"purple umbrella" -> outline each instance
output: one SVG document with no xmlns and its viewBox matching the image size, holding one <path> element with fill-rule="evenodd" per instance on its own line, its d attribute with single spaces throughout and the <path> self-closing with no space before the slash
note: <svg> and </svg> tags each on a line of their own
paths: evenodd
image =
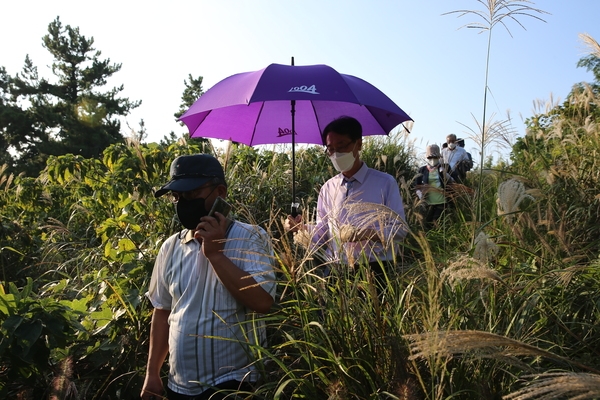
<svg viewBox="0 0 600 400">
<path fill-rule="evenodd" d="M 360 78 L 339 73 L 327 65 L 313 65 L 301 66 L 272 64 L 258 71 L 241 73 L 226 78 L 215 85 L 199 98 L 180 119 L 187 126 L 192 137 L 225 139 L 250 145 L 292 143 L 292 213 L 296 213 L 295 182 L 295 143 L 322 144 L 321 132 L 328 123 L 343 115 L 353 116 L 363 125 L 363 135 L 386 135 L 394 128 L 404 122 L 412 119 L 380 90 Z"/>
</svg>

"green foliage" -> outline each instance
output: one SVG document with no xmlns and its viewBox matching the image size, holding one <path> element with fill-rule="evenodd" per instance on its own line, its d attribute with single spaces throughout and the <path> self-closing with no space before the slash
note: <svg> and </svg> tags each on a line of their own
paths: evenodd
<svg viewBox="0 0 600 400">
<path fill-rule="evenodd" d="M 361 158 L 371 167 L 387 173 L 393 176 L 399 181 L 403 180 L 408 181 L 412 179 L 416 173 L 416 159 L 414 145 L 413 141 L 409 140 L 408 132 L 402 131 L 388 136 L 371 136 L 363 139 L 363 147 L 361 153 Z"/>
<path fill-rule="evenodd" d="M 303 248 L 281 229 L 291 201 L 291 154 L 285 146 L 253 148 L 232 143 L 223 151 L 213 149 L 208 142 L 175 138 L 174 134 L 157 144 L 122 143 L 114 117 L 125 114 L 137 104 L 116 97 L 121 87 L 101 96 L 93 90 L 121 67 L 99 59 L 92 41 L 55 19 L 43 44 L 55 56 L 54 71 L 59 81 L 55 85 L 38 77 L 35 65 L 27 58 L 23 72 L 13 79 L 0 67 L 0 147 L 14 146 L 20 153 L 20 168 L 44 169 L 28 177 L 15 173 L 12 157 L 4 155 L 0 176 L 0 398 L 65 398 L 63 387 L 76 389 L 81 399 L 127 399 L 139 396 L 145 373 L 151 308 L 145 297 L 155 256 L 163 240 L 180 229 L 170 202 L 152 195 L 167 179 L 170 162 L 180 154 L 213 153 L 223 162 L 236 218 L 263 226 L 273 236 L 278 277 L 278 302 L 271 313 L 260 317 L 267 323 L 270 341 L 266 347 L 254 347 L 262 377 L 255 391 L 258 399 L 310 398 L 347 399 L 490 399 L 518 393 L 523 381 L 553 382 L 553 370 L 585 377 L 600 377 L 600 303 L 597 295 L 600 285 L 599 238 L 600 196 L 598 192 L 600 137 L 597 125 L 598 83 L 576 85 L 565 103 L 528 120 L 528 134 L 514 145 L 510 166 L 482 160 L 480 169 L 467 177 L 468 186 L 454 188 L 452 207 L 435 228 L 425 232 L 420 225 L 418 205 L 410 184 L 415 174 L 415 154 L 406 134 L 365 138 L 361 156 L 369 165 L 395 176 L 403 195 L 410 232 L 392 270 L 386 271 L 385 286 L 377 290 L 368 267 L 339 266 L 325 279 L 321 256 Z M 312 219 L 320 186 L 335 173 L 320 147 L 311 145 L 296 150 L 296 188 L 303 215 Z M 541 12 L 517 1 L 488 3 L 493 13 L 483 16 L 486 29 L 521 10 L 526 15 Z M 202 78 L 189 77 L 181 111 L 202 93 Z M 597 75 L 597 53 L 579 62 Z M 62 145 L 82 145 L 81 136 L 99 149 L 89 152 Z M 493 129 L 485 126 L 485 105 L 480 144 L 483 148 Z M 31 109 L 17 107 L 17 97 L 31 100 Z M 567 397 L 568 385 L 562 384 L 561 393 Z"/>
<path fill-rule="evenodd" d="M 538 189 L 540 194 L 537 215 L 532 215 L 532 225 L 530 229 L 543 238 L 544 249 L 552 254 L 557 260 L 594 259 L 600 249 L 597 238 L 600 234 L 600 229 L 596 222 L 600 216 L 600 193 L 598 189 L 599 169 L 598 153 L 600 149 L 600 131 L 596 123 L 598 110 L 596 106 L 599 95 L 596 90 L 583 90 L 584 84 L 575 85 L 564 104 L 557 106 L 545 114 L 537 115 L 527 120 L 528 128 L 526 136 L 518 140 L 513 149 L 511 171 L 524 177 L 532 188 Z"/>
<path fill-rule="evenodd" d="M 3 137 L 2 150 L 5 155 L 9 147 L 16 151 L 16 158 L 10 162 L 16 172 L 24 171 L 30 176 L 36 176 L 44 167 L 48 157 L 69 154 L 77 154 L 87 158 L 100 156 L 105 148 L 122 140 L 119 117 L 124 116 L 141 103 L 118 97 L 124 86 L 113 88 L 105 92 L 100 91 L 107 83 L 108 79 L 121 69 L 121 64 L 111 64 L 110 59 L 100 60 L 101 53 L 93 47 L 94 40 L 81 35 L 78 28 L 63 25 L 58 17 L 48 25 L 48 34 L 43 37 L 43 46 L 53 55 L 52 71 L 56 78 L 55 83 L 39 76 L 37 68 L 27 56 L 22 73 L 10 78 L 2 68 L 1 77 L 0 127 Z"/>
<path fill-rule="evenodd" d="M 0 393 L 7 399 L 17 382 L 25 387 L 44 389 L 49 384 L 47 380 L 52 371 L 52 366 L 60 352 L 71 342 L 77 339 L 78 333 L 85 330 L 77 320 L 83 313 L 69 304 L 49 297 L 40 297 L 35 292 L 32 278 L 28 278 L 25 286 L 20 290 L 12 283 L 8 283 L 7 287 L 0 285 L 0 315 L 3 321 L 0 330 L 0 362 L 4 365 L 11 365 L 10 369 L 4 371 L 3 378 L 0 384 Z"/>
<path fill-rule="evenodd" d="M 402 337 L 403 327 L 408 323 L 403 312 L 399 312 L 410 297 L 411 286 L 404 291 L 395 285 L 390 285 L 385 295 L 387 301 L 383 304 L 365 270 L 349 271 L 340 270 L 327 279 L 321 277 L 319 265 L 308 256 L 292 266 L 282 265 L 282 293 L 279 309 L 267 319 L 272 329 L 271 337 L 273 341 L 269 358 L 277 368 L 269 369 L 268 383 L 260 387 L 258 391 L 261 398 L 337 398 L 341 399 L 402 398 L 403 393 L 418 393 L 416 382 L 409 379 L 406 344 Z M 397 277 L 390 277 L 390 284 Z"/>
<path fill-rule="evenodd" d="M 172 204 L 152 193 L 166 181 L 171 160 L 182 154 L 214 153 L 224 165 L 235 217 L 264 227 L 273 237 L 279 281 L 278 301 L 272 313 L 260 317 L 267 323 L 270 341 L 266 347 L 255 347 L 262 378 L 257 388 L 257 398 L 401 399 L 498 398 L 519 389 L 527 374 L 539 375 L 551 370 L 599 374 L 600 306 L 596 296 L 600 281 L 597 240 L 598 234 L 597 152 L 600 148 L 597 128 L 572 101 L 569 111 L 555 110 L 551 117 L 540 116 L 514 150 L 510 170 L 488 165 L 480 181 L 468 175 L 468 185 L 455 190 L 452 209 L 434 229 L 424 232 L 419 223 L 417 203 L 409 185 L 415 174 L 414 150 L 405 135 L 365 138 L 362 156 L 369 165 L 395 175 L 403 194 L 410 231 L 394 269 L 387 273 L 384 289 L 378 292 L 367 267 L 339 266 L 328 279 L 323 278 L 320 254 L 307 251 L 282 230 L 281 219 L 287 215 L 291 198 L 291 155 L 285 145 L 259 149 L 233 144 L 221 151 L 195 140 L 168 140 L 160 144 L 118 143 L 106 148 L 99 159 L 70 154 L 50 157 L 38 178 L 12 175 L 6 168 L 0 170 L 0 265 L 3 274 L 0 289 L 0 397 L 33 399 L 57 392 L 57 381 L 76 387 L 81 399 L 126 399 L 139 395 L 145 372 L 151 308 L 145 298 L 154 259 L 163 240 L 180 229 Z M 318 145 L 296 149 L 296 187 L 306 219 L 313 218 L 319 188 L 335 171 Z M 475 192 L 480 193 L 482 223 L 478 223 Z"/>
<path fill-rule="evenodd" d="M 181 100 L 180 108 L 178 112 L 174 114 L 175 118 L 181 117 L 193 104 L 204 92 L 202 85 L 203 77 L 194 78 L 190 73 L 187 80 L 184 80 L 185 89 L 184 89 Z"/>
<path fill-rule="evenodd" d="M 3 207 L 3 219 L 13 223 L 13 238 L 18 232 L 15 226 L 28 233 L 26 238 L 35 238 L 36 245 L 21 246 L 12 239 L 13 253 L 20 255 L 16 263 L 15 257 L 2 257 L 3 274 L 11 281 L 35 276 L 36 307 L 59 307 L 64 313 L 64 332 L 68 334 L 60 344 L 49 347 L 52 353 L 38 351 L 39 356 L 45 356 L 46 360 L 31 362 L 29 368 L 11 369 L 9 378 L 2 376 L 2 382 L 13 382 L 8 390 L 15 393 L 28 387 L 45 390 L 58 372 L 58 365 L 69 361 L 78 375 L 77 384 L 80 393 L 88 393 L 88 398 L 104 398 L 126 390 L 139 393 L 141 382 L 135 378 L 139 369 L 138 356 L 145 354 L 149 311 L 142 295 L 147 288 L 154 257 L 162 240 L 174 230 L 172 206 L 161 199 L 154 199 L 153 190 L 164 182 L 170 161 L 180 153 L 201 151 L 195 146 L 172 145 L 168 147 L 118 144 L 107 148 L 102 160 L 70 155 L 49 158 L 47 167 L 38 179 L 19 177 L 15 180 L 16 190 L 1 192 L 7 207 Z M 6 352 L 2 365 L 16 365 L 18 352 Z M 49 334 L 42 330 L 35 345 L 49 343 Z M 24 305 L 16 314 L 21 317 L 28 312 Z M 32 383 L 29 376 L 36 376 L 39 381 Z M 34 315 L 32 324 L 43 319 Z M 65 376 L 72 382 L 76 376 Z M 8 246 L 4 246 L 3 256 L 7 253 Z"/>
</svg>

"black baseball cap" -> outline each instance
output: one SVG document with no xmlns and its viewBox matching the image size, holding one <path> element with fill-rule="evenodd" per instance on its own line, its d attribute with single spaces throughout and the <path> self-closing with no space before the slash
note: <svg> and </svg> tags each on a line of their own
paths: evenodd
<svg viewBox="0 0 600 400">
<path fill-rule="evenodd" d="M 171 180 L 154 193 L 155 197 L 157 198 L 171 191 L 182 192 L 190 191 L 202 186 L 214 178 L 218 178 L 225 184 L 224 172 L 220 163 L 214 156 L 207 154 L 196 154 L 194 155 L 186 155 L 177 157 L 172 163 L 170 169 L 170 176 Z"/>
</svg>

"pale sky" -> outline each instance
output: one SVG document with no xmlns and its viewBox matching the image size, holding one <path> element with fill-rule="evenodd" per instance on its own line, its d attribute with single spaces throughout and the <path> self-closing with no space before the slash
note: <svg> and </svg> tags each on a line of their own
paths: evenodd
<svg viewBox="0 0 600 400">
<path fill-rule="evenodd" d="M 471 22 L 483 22 L 471 14 L 457 19 L 457 14 L 441 15 L 459 9 L 484 10 L 477 0 L 394 1 L 390 0 L 209 0 L 154 2 L 127 0 L 98 2 L 63 0 L 8 1 L 3 5 L 0 20 L 0 63 L 12 76 L 21 71 L 27 53 L 42 76 L 51 79 L 51 56 L 41 45 L 49 23 L 59 16 L 63 24 L 79 27 L 80 33 L 95 40 L 95 48 L 114 63 L 122 63 L 122 68 L 110 82 L 110 88 L 124 83 L 122 96 L 143 102 L 126 120 L 133 129 L 139 129 L 139 120 L 144 119 L 149 134 L 148 141 L 157 141 L 172 131 L 179 135 L 187 131 L 172 116 L 179 108 L 187 74 L 204 77 L 204 91 L 231 74 L 261 69 L 272 63 L 289 64 L 292 56 L 296 65 L 326 64 L 343 73 L 357 76 L 378 87 L 415 120 L 410 136 L 421 151 L 427 144 L 443 142 L 450 132 L 466 138 L 466 148 L 476 156 L 475 146 L 463 124 L 476 130 L 476 121 L 482 120 L 487 33 L 459 27 Z M 564 100 L 574 83 L 593 80 L 593 74 L 575 66 L 579 59 L 587 53 L 577 34 L 588 33 L 600 42 L 600 0 L 537 0 L 528 4 L 551 14 L 538 15 L 547 22 L 528 17 L 518 17 L 526 31 L 513 21 L 505 20 L 513 37 L 499 24 L 493 29 L 487 117 L 505 121 L 509 111 L 518 136 L 524 135 L 524 119 L 533 115 L 536 101 Z"/>
</svg>

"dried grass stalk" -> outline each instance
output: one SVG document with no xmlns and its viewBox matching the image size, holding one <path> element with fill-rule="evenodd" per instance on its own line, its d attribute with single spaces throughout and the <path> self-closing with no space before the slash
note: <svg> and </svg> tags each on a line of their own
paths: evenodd
<svg viewBox="0 0 600 400">
<path fill-rule="evenodd" d="M 7 172 L 8 168 L 8 164 L 4 164 L 0 166 L 0 186 L 4 186 L 4 191 L 8 192 L 14 179 L 14 174 L 8 174 Z"/>
<path fill-rule="evenodd" d="M 588 53 L 596 57 L 600 58 L 600 44 L 590 35 L 586 33 L 580 33 L 579 36 L 580 40 L 586 45 Z"/>
<path fill-rule="evenodd" d="M 519 400 L 538 399 L 542 400 L 559 399 L 567 398 L 573 400 L 577 400 L 596 399 L 600 398 L 600 375 L 587 373 L 559 372 L 561 373 L 547 373 L 540 375 L 531 375 L 524 377 L 535 379 L 525 387 L 502 398 L 509 400 Z"/>
<path fill-rule="evenodd" d="M 442 271 L 441 276 L 442 278 L 447 280 L 451 285 L 459 281 L 476 279 L 497 281 L 502 283 L 502 279 L 496 271 L 490 268 L 480 260 L 470 257 L 466 255 L 462 255 L 455 261 L 450 264 L 447 268 Z"/>
<path fill-rule="evenodd" d="M 418 334 L 406 335 L 405 338 L 411 342 L 409 347 L 411 355 L 409 359 L 426 358 L 435 355 L 439 355 L 450 356 L 458 354 L 471 353 L 482 358 L 493 358 L 523 356 L 543 357 L 565 361 L 562 357 L 519 341 L 495 334 L 483 331 L 459 330 L 452 330 L 450 331 L 437 331 Z"/>
<path fill-rule="evenodd" d="M 495 257 L 499 250 L 499 249 L 495 242 L 489 238 L 485 232 L 481 231 L 476 237 L 474 242 L 475 248 L 473 254 L 473 258 L 482 262 L 487 262 L 491 259 Z"/>
<path fill-rule="evenodd" d="M 357 229 L 373 229 L 378 233 L 379 239 L 386 247 L 391 245 L 398 240 L 398 236 L 405 236 L 405 233 L 410 231 L 406 222 L 397 212 L 382 204 L 355 201 L 351 202 L 349 201 L 345 207 L 350 215 L 354 215 L 354 221 Z"/>
<path fill-rule="evenodd" d="M 513 178 L 501 183 L 498 187 L 497 199 L 498 215 L 504 215 L 510 224 L 512 221 L 513 214 L 519 211 L 520 204 L 526 199 L 534 200 L 533 196 L 531 196 L 523 184 L 523 183 L 516 179 Z"/>
<path fill-rule="evenodd" d="M 474 358 L 487 359 L 492 359 L 516 366 L 524 370 L 532 370 L 529 366 L 521 361 L 516 357 L 543 357 L 563 364 L 568 364 L 583 370 L 592 372 L 591 376 L 600 377 L 599 370 L 528 344 L 499 335 L 483 331 L 461 330 L 450 330 L 448 331 L 433 331 L 417 334 L 406 335 L 403 337 L 410 342 L 409 349 L 411 354 L 408 359 L 413 360 L 420 358 L 426 359 L 435 356 L 450 357 L 461 354 L 468 354 Z"/>
</svg>

